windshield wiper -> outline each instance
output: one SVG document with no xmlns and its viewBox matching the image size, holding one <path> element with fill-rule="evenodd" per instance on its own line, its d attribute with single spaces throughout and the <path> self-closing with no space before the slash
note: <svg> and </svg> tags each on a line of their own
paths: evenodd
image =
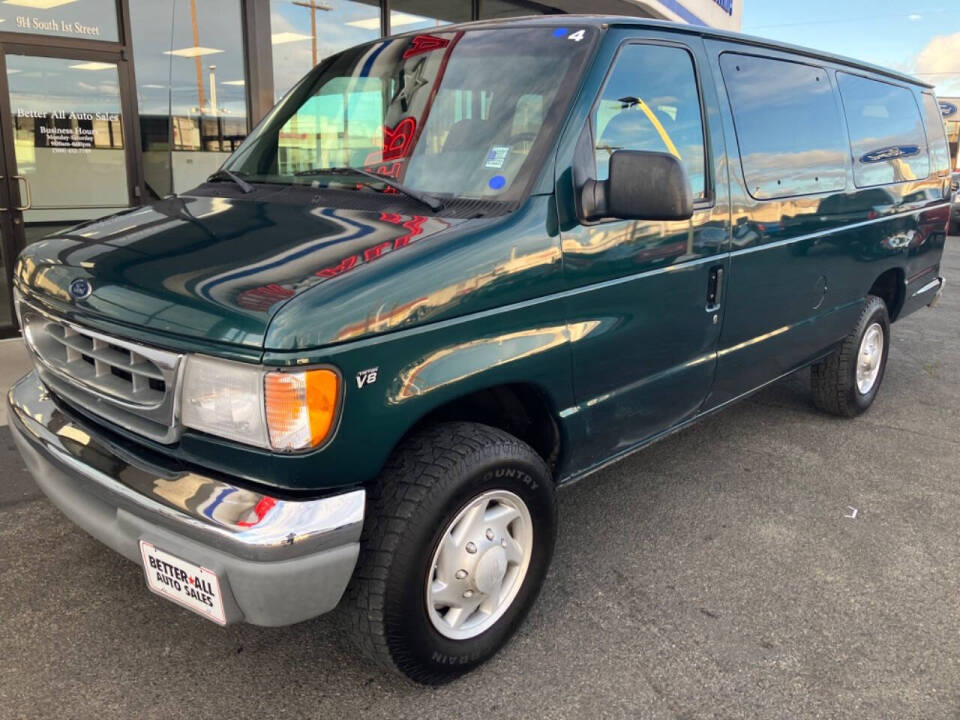
<svg viewBox="0 0 960 720">
<path fill-rule="evenodd" d="M 239 186 L 244 193 L 249 193 L 254 191 L 254 187 L 245 181 L 235 173 L 226 169 L 220 169 L 206 179 L 209 182 L 214 182 L 222 180 L 228 180 L 233 182 Z"/>
<path fill-rule="evenodd" d="M 316 168 L 297 172 L 293 175 L 299 177 L 327 174 L 336 175 L 361 175 L 373 181 L 382 183 L 418 201 L 436 212 L 444 209 L 444 203 L 435 196 L 410 188 L 389 177 L 371 172 L 363 168 L 343 167 L 331 167 L 327 168 Z"/>
</svg>

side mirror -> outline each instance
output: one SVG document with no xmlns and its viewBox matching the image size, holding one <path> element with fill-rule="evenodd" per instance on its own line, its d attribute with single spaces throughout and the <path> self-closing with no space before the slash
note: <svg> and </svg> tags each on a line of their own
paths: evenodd
<svg viewBox="0 0 960 720">
<path fill-rule="evenodd" d="M 657 152 L 618 150 L 611 155 L 609 165 L 609 178 L 604 181 L 589 180 L 584 185 L 581 202 L 583 211 L 587 219 L 611 218 L 670 221 L 690 219 L 693 214 L 693 198 L 689 180 L 685 167 L 678 158 L 671 154 Z"/>
</svg>

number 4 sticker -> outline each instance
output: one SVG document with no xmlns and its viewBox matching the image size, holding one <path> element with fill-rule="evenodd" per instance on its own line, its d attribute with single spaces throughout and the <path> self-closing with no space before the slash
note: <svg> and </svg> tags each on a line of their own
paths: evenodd
<svg viewBox="0 0 960 720">
<path fill-rule="evenodd" d="M 582 29 L 572 33 L 568 37 L 568 39 L 577 42 L 581 42 L 585 37 L 585 31 L 586 30 Z"/>
</svg>

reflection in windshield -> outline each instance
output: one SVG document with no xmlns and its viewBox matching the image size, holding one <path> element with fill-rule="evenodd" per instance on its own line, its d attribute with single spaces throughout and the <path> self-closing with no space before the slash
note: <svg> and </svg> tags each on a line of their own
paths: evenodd
<svg viewBox="0 0 960 720">
<path fill-rule="evenodd" d="M 523 29 L 434 32 L 372 43 L 332 57 L 300 83 L 238 152 L 227 167 L 253 182 L 304 183 L 355 186 L 348 178 L 322 177 L 321 168 L 360 167 L 402 182 L 405 186 L 430 193 L 478 199 L 513 200 L 523 194 L 547 149 L 573 91 L 571 78 L 585 59 L 591 44 L 590 30 L 542 27 Z M 309 172 L 308 177 L 296 178 L 297 173 Z"/>
</svg>

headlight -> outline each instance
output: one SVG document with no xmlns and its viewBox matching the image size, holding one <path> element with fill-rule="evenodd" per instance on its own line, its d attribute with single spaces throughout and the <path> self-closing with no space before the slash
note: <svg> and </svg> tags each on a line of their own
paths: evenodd
<svg viewBox="0 0 960 720">
<path fill-rule="evenodd" d="M 256 366 L 199 356 L 188 356 L 183 378 L 181 419 L 185 426 L 227 439 L 264 448 L 287 451 L 307 449 L 318 446 L 326 440 L 333 428 L 339 397 L 339 377 L 334 371 L 324 368 L 292 372 L 268 371 Z"/>
</svg>

